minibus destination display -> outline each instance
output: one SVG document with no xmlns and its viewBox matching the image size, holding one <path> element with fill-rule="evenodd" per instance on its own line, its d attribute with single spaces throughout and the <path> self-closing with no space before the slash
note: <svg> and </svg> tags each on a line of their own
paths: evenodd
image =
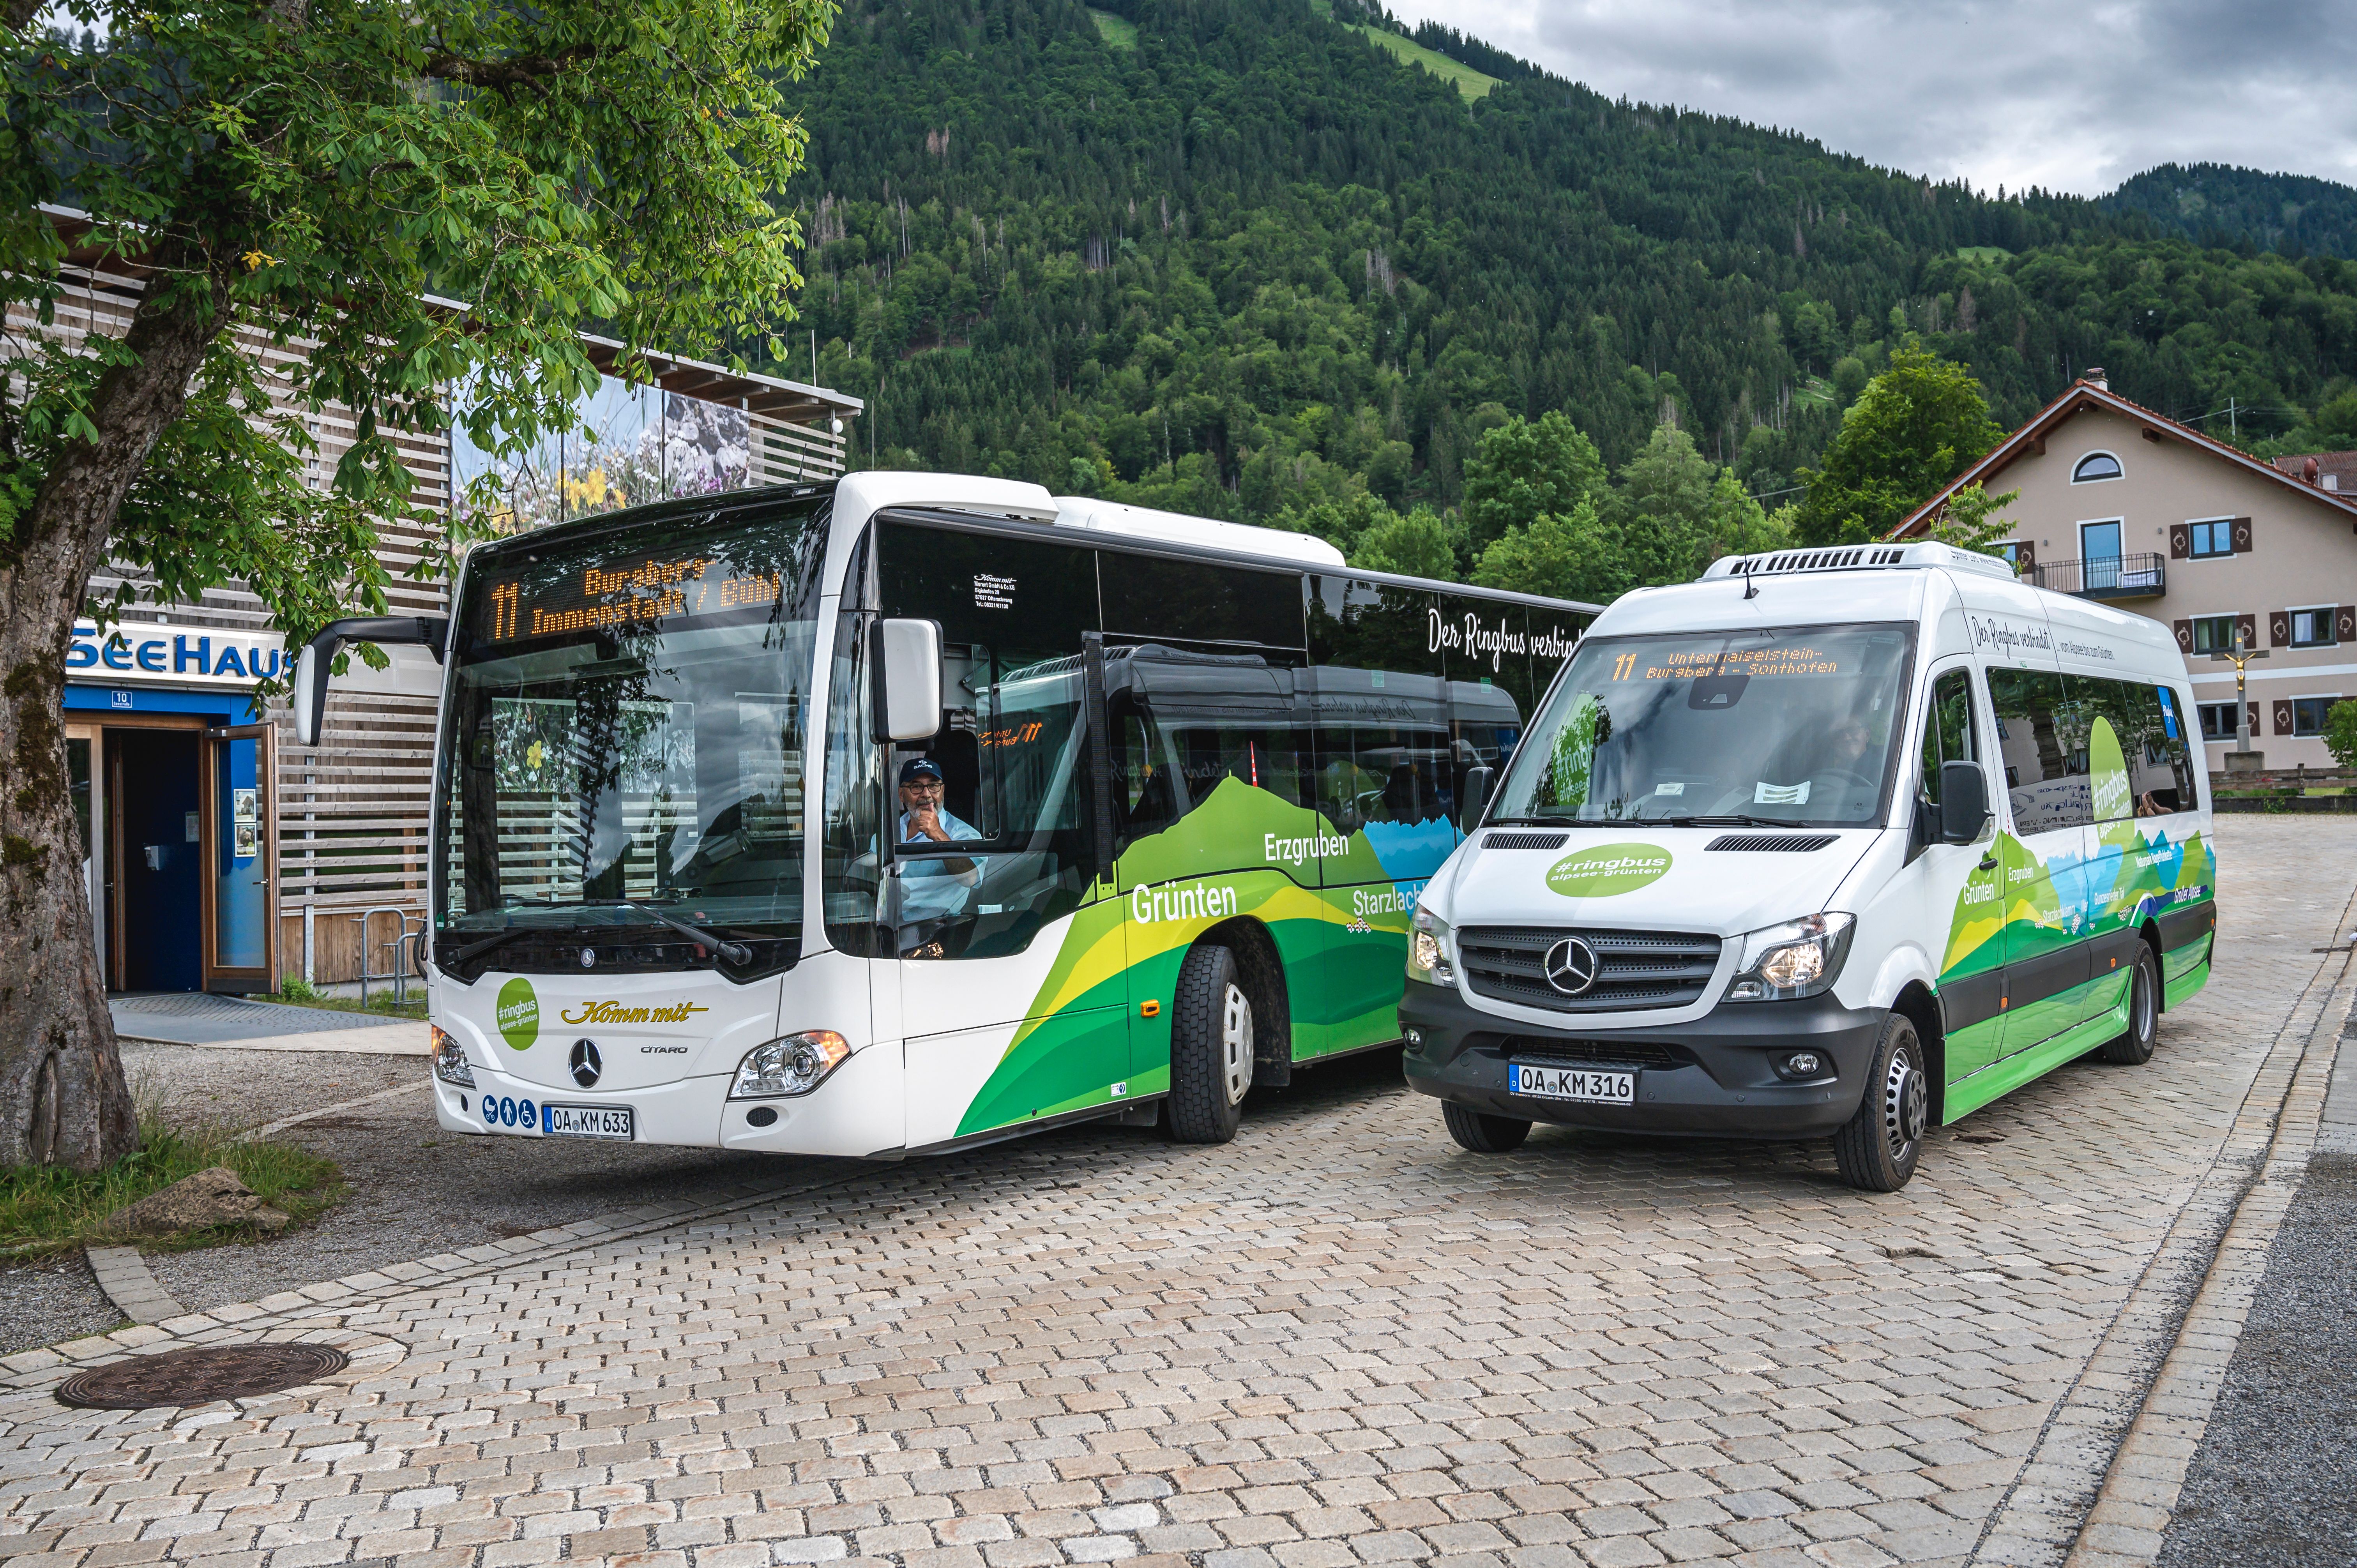
<svg viewBox="0 0 2357 1568">
<path fill-rule="evenodd" d="M 1681 651 L 1658 654 L 1627 651 L 1616 656 L 1609 679 L 1616 682 L 1640 678 L 1649 681 L 1690 679 L 1738 675 L 1749 677 L 1795 676 L 1833 676 L 1843 672 L 1838 659 L 1829 652 L 1808 646 L 1773 646 L 1760 648 Z"/>
<path fill-rule="evenodd" d="M 650 622 L 672 616 L 715 613 L 741 607 L 774 606 L 782 596 L 782 578 L 756 573 L 724 576 L 731 563 L 708 555 L 665 561 L 649 558 L 634 564 L 589 564 L 552 581 L 533 582 L 528 573 L 494 580 L 481 596 L 477 635 L 495 642 Z"/>
</svg>

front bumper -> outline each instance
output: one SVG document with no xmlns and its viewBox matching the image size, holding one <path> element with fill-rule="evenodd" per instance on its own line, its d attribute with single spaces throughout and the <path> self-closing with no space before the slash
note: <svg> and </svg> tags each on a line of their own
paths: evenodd
<svg viewBox="0 0 2357 1568">
<path fill-rule="evenodd" d="M 635 1143 L 805 1155 L 897 1157 L 904 1142 L 905 1119 L 899 1047 L 896 1044 L 856 1050 L 808 1095 L 731 1101 L 728 1076 L 704 1076 L 623 1090 L 559 1089 L 534 1083 L 473 1062 L 474 1088 L 434 1080 L 437 1122 L 448 1132 L 540 1137 L 515 1125 L 488 1125 L 482 1107 L 487 1100 L 581 1106 L 630 1107 L 634 1113 Z M 776 1112 L 774 1122 L 755 1126 L 748 1118 L 759 1107 Z"/>
<path fill-rule="evenodd" d="M 1725 1004 L 1686 1025 L 1608 1029 L 1530 1027 L 1472 1007 L 1453 989 L 1410 982 L 1398 1011 L 1408 1042 L 1402 1062 L 1411 1089 L 1498 1116 L 1598 1130 L 1770 1139 L 1803 1139 L 1830 1135 L 1856 1113 L 1888 1012 L 1844 1008 L 1831 995 L 1792 1002 Z M 1623 1107 L 1516 1096 L 1507 1090 L 1509 1062 L 1566 1058 L 1638 1069 L 1635 1104 Z M 1833 1062 L 1832 1073 L 1802 1083 L 1778 1077 L 1770 1058 L 1799 1047 L 1814 1049 Z"/>
</svg>

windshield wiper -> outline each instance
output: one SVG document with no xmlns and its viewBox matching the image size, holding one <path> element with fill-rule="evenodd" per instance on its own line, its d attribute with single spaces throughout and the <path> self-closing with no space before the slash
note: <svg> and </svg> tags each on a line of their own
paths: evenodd
<svg viewBox="0 0 2357 1568">
<path fill-rule="evenodd" d="M 513 939 L 529 934 L 544 934 L 546 928 L 533 926 L 511 926 L 457 950 L 444 959 L 437 957 L 436 961 L 447 969 L 464 964 L 472 958 L 490 951 Z"/>
<path fill-rule="evenodd" d="M 610 907 L 632 910 L 689 938 L 700 945 L 713 947 L 720 958 L 733 964 L 744 965 L 752 962 L 753 953 L 750 948 L 695 927 L 641 903 L 616 899 Z"/>
<path fill-rule="evenodd" d="M 1633 818 L 1622 820 L 1663 825 L 1685 826 L 1749 826 L 1768 828 L 1799 828 L 1809 824 L 1781 819 L 1773 819 L 1749 814 L 1673 815 L 1651 818 Z"/>
<path fill-rule="evenodd" d="M 754 955 L 750 948 L 672 917 L 636 900 L 581 900 L 559 906 L 553 900 L 512 894 L 504 896 L 509 902 L 521 902 L 545 908 L 618 908 L 634 911 L 688 938 L 701 946 L 713 948 L 726 961 L 740 965 L 751 963 Z M 520 934 L 547 931 L 550 928 L 540 926 L 512 927 L 465 947 L 451 956 L 450 963 L 458 963 L 478 953 L 484 952 Z"/>
</svg>

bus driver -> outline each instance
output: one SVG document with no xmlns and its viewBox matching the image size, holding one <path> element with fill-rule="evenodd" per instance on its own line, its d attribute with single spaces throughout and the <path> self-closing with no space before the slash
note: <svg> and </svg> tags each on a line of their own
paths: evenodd
<svg viewBox="0 0 2357 1568">
<path fill-rule="evenodd" d="M 918 756 L 902 764 L 899 778 L 899 796 L 902 810 L 899 823 L 899 843 L 907 844 L 981 839 L 982 834 L 945 808 L 943 773 L 931 758 Z M 963 911 L 968 889 L 980 881 L 980 871 L 974 858 L 925 855 L 904 860 L 900 875 L 902 915 L 915 921 L 947 918 Z"/>
</svg>

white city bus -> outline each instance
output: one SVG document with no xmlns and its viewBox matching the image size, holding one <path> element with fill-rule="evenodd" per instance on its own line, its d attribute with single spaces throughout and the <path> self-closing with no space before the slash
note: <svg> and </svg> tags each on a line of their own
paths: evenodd
<svg viewBox="0 0 2357 1568">
<path fill-rule="evenodd" d="M 478 546 L 465 559 L 450 618 L 339 621 L 305 650 L 296 693 L 297 731 L 313 745 L 337 650 L 358 640 L 425 642 L 445 663 L 433 811 L 428 993 L 439 1121 L 450 1130 L 885 1157 L 1111 1115 L 1193 1142 L 1230 1137 L 1250 1085 L 1286 1083 L 1296 1066 L 1396 1041 L 1406 939 L 1418 891 L 1453 848 L 1594 608 L 1354 571 L 1311 537 L 1050 497 L 1037 486 L 958 476 L 861 474 L 824 487 L 734 492 L 601 515 Z"/>
</svg>

